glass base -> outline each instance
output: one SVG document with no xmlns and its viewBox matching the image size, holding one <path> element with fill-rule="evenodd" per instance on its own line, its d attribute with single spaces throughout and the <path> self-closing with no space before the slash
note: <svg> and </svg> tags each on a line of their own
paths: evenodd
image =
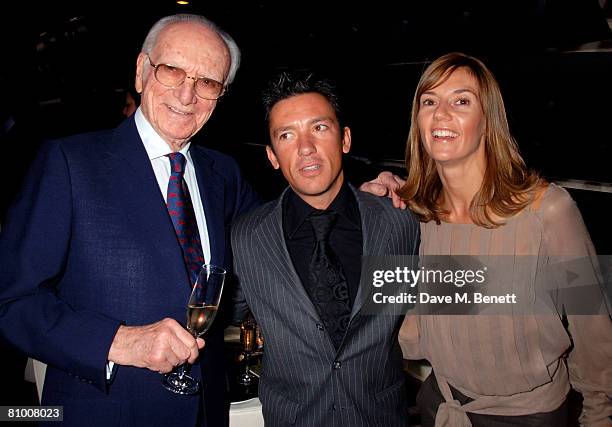
<svg viewBox="0 0 612 427">
<path fill-rule="evenodd" d="M 182 374 L 182 375 L 177 372 L 173 372 L 163 376 L 162 385 L 168 390 L 174 393 L 184 395 L 193 395 L 198 393 L 200 388 L 199 382 L 197 380 L 186 374 Z"/>
<path fill-rule="evenodd" d="M 246 373 L 242 373 L 238 378 L 238 383 L 242 385 L 246 386 L 250 385 L 254 383 L 256 379 L 255 376 L 252 375 L 247 372 Z"/>
</svg>

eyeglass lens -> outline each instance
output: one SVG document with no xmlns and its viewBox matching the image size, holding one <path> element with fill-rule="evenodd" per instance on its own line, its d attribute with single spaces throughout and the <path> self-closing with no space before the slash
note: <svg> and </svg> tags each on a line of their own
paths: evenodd
<svg viewBox="0 0 612 427">
<path fill-rule="evenodd" d="M 180 68 L 171 66 L 164 64 L 157 64 L 155 71 L 155 77 L 163 85 L 174 88 L 179 86 L 188 78 L 187 73 Z M 195 89 L 196 94 L 202 98 L 209 99 L 218 99 L 223 94 L 224 86 L 220 83 L 214 80 L 204 77 L 196 78 Z M 192 81 L 194 78 L 189 77 Z"/>
</svg>

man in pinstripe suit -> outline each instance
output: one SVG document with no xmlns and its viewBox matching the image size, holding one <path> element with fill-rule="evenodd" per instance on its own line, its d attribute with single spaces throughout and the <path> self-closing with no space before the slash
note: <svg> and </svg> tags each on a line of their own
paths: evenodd
<svg viewBox="0 0 612 427">
<path fill-rule="evenodd" d="M 232 237 L 236 272 L 246 300 L 262 330 L 266 343 L 259 393 L 267 426 L 406 426 L 408 422 L 401 354 L 396 339 L 401 320 L 398 316 L 362 314 L 361 309 L 369 290 L 359 285 L 362 256 L 417 254 L 419 238 L 419 224 L 410 212 L 394 209 L 389 200 L 357 191 L 345 182 L 342 167 L 342 155 L 349 152 L 351 141 L 350 129 L 341 125 L 338 100 L 332 85 L 309 74 L 284 74 L 271 84 L 264 98 L 271 142 L 266 152 L 273 167 L 280 170 L 290 184 L 281 197 L 244 216 L 233 226 Z M 313 262 L 322 238 L 317 237 L 317 218 L 330 217 L 331 231 L 326 231 L 325 242 L 333 268 L 332 290 L 326 291 L 323 278 L 315 270 L 321 265 Z"/>
</svg>

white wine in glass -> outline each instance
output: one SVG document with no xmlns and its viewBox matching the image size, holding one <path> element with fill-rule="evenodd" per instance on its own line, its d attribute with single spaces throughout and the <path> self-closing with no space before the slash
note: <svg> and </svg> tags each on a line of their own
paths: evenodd
<svg viewBox="0 0 612 427">
<path fill-rule="evenodd" d="M 240 341 L 241 341 L 244 358 L 244 371 L 238 378 L 238 382 L 242 385 L 246 386 L 250 385 L 255 381 L 255 377 L 250 372 L 250 357 L 255 348 L 256 340 L 256 323 L 252 320 L 245 320 L 241 325 Z"/>
<path fill-rule="evenodd" d="M 187 328 L 195 337 L 199 337 L 205 333 L 210 328 L 218 310 L 218 306 L 202 304 L 190 304 L 187 309 Z"/>
<path fill-rule="evenodd" d="M 211 326 L 217 313 L 222 294 L 226 271 L 222 268 L 209 264 L 203 265 L 193 288 L 187 307 L 187 319 L 186 326 L 188 331 L 196 338 L 202 336 Z M 197 380 L 190 376 L 187 372 L 189 365 L 186 363 L 180 366 L 174 371 L 163 376 L 162 384 L 168 390 L 178 394 L 188 395 L 195 394 L 199 391 L 200 386 Z"/>
</svg>

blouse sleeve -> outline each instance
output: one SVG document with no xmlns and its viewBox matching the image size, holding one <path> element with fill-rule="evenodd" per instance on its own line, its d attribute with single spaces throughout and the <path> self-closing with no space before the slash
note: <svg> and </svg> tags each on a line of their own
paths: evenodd
<svg viewBox="0 0 612 427">
<path fill-rule="evenodd" d="M 605 292 L 599 293 L 600 307 L 604 309 L 603 314 L 575 314 L 570 310 L 567 316 L 569 331 L 573 345 L 567 357 L 571 385 L 583 394 L 583 410 L 580 416 L 580 425 L 591 426 L 609 426 L 612 413 L 612 323 L 606 305 Z M 551 268 L 557 271 L 562 279 L 557 281 L 562 293 L 567 290 L 565 301 L 570 297 L 580 295 L 575 293 L 576 288 L 572 283 L 574 279 L 587 277 L 588 284 L 592 285 L 594 280 L 603 288 L 599 271 L 598 262 L 592 242 L 576 204 L 566 190 L 552 184 L 542 201 L 541 209 L 544 231 L 544 237 L 550 262 L 556 264 Z M 592 291 L 599 286 L 587 286 L 583 289 Z M 571 272 L 579 271 L 577 275 Z"/>
</svg>

